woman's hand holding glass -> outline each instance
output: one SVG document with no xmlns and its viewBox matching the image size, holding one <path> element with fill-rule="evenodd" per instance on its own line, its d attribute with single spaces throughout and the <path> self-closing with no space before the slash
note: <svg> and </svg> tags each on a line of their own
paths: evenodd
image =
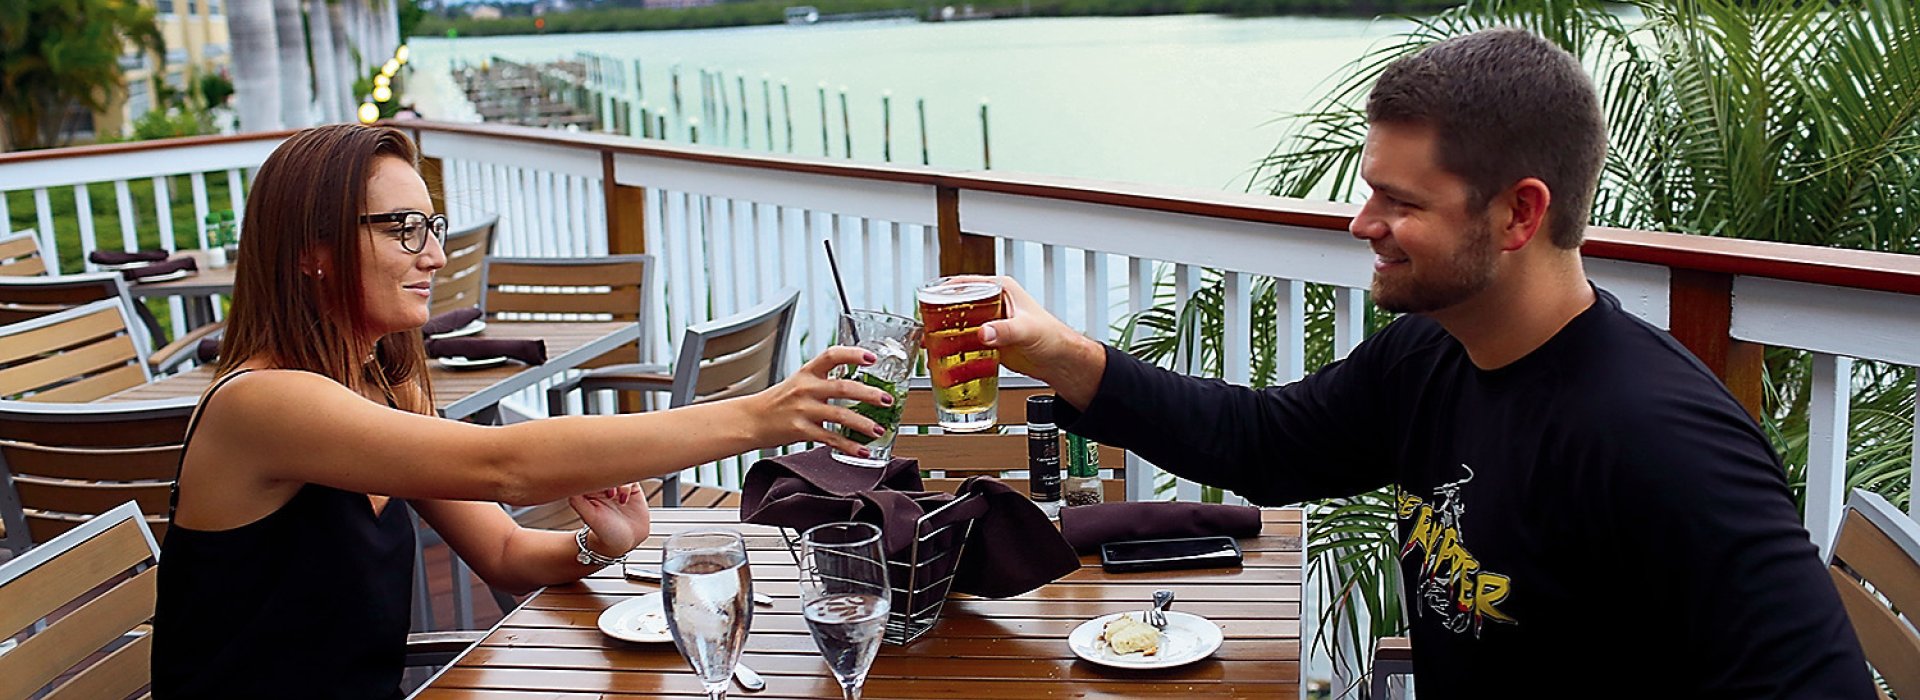
<svg viewBox="0 0 1920 700">
<path fill-rule="evenodd" d="M 872 353 L 856 347 L 836 346 L 824 351 L 779 384 L 750 398 L 759 404 L 750 411 L 749 419 L 757 422 L 756 435 L 766 444 L 805 442 L 823 443 L 849 454 L 864 454 L 863 446 L 825 427 L 826 422 L 840 424 L 877 436 L 885 433 L 881 426 L 847 407 L 832 405 L 830 400 L 837 399 L 891 406 L 895 398 L 887 392 L 854 380 L 832 378 L 831 371 L 842 365 L 869 366 L 878 360 Z"/>
</svg>

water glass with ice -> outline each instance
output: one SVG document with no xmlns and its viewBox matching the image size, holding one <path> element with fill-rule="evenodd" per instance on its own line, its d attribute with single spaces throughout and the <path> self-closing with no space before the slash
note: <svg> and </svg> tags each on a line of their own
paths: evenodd
<svg viewBox="0 0 1920 700">
<path fill-rule="evenodd" d="M 675 645 L 698 676 L 710 700 L 723 700 L 747 638 L 752 616 L 750 571 L 743 537 L 737 532 L 725 529 L 691 530 L 673 535 L 664 546 L 662 587 L 668 626 Z"/>
<path fill-rule="evenodd" d="M 863 367 L 851 365 L 837 369 L 837 376 L 856 380 L 892 394 L 895 402 L 890 406 L 840 400 L 835 401 L 878 423 L 886 432 L 877 437 L 846 426 L 834 427 L 844 436 L 864 446 L 869 452 L 868 458 L 836 451 L 831 455 L 841 462 L 868 467 L 883 467 L 891 460 L 891 450 L 907 397 L 909 375 L 922 338 L 923 325 L 912 318 L 876 311 L 854 310 L 840 315 L 836 344 L 860 347 L 873 353 L 878 359 L 874 364 Z"/>
<path fill-rule="evenodd" d="M 820 525 L 807 530 L 801 537 L 800 584 L 803 616 L 832 673 L 841 684 L 845 700 L 859 700 L 861 688 L 884 634 L 890 610 L 890 592 L 880 530 L 870 523 L 838 522 Z"/>
</svg>

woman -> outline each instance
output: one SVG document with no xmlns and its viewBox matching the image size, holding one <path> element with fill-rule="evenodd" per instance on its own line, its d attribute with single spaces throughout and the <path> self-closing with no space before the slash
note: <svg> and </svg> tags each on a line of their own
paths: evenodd
<svg viewBox="0 0 1920 700">
<path fill-rule="evenodd" d="M 578 579 L 638 545 L 649 534 L 648 512 L 634 481 L 750 450 L 806 440 L 861 449 L 820 425 L 831 420 L 878 433 L 875 423 L 827 401 L 836 398 L 888 403 L 887 393 L 854 382 L 827 379 L 829 367 L 875 360 L 859 348 L 830 348 L 781 384 L 755 395 L 670 411 L 622 416 L 579 416 L 487 427 L 434 418 L 420 328 L 427 319 L 432 273 L 444 265 L 444 219 L 437 221 L 409 139 L 391 128 L 333 125 L 301 131 L 278 148 L 259 169 L 248 202 L 233 305 L 217 382 L 203 396 L 182 457 L 172 522 L 161 559 L 153 657 L 155 697 L 398 697 L 409 608 L 414 533 L 407 512 L 416 511 L 489 585 L 519 592 Z M 533 504 L 567 498 L 588 527 L 580 533 L 519 528 L 496 503 Z"/>
</svg>

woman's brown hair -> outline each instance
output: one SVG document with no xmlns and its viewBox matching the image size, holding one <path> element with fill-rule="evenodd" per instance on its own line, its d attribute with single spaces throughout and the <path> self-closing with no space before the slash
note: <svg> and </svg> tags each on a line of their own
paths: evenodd
<svg viewBox="0 0 1920 700">
<path fill-rule="evenodd" d="M 361 236 L 368 235 L 359 220 L 367 200 L 367 184 L 377 158 L 393 156 L 418 169 L 416 147 L 403 132 L 387 127 L 340 124 L 301 130 L 277 148 L 258 169 L 247 201 L 238 256 L 233 303 L 221 349 L 220 374 L 225 375 L 252 358 L 263 358 L 273 367 L 317 373 L 363 393 L 375 388 L 385 392 L 395 408 L 430 415 L 433 408 L 422 339 L 415 328 L 380 337 L 371 360 L 360 353 L 357 330 L 368 326 L 361 291 Z"/>
</svg>

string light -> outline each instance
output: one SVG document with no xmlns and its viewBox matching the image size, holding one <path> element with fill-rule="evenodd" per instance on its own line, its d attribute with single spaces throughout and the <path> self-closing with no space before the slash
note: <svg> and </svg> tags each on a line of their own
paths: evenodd
<svg viewBox="0 0 1920 700">
<path fill-rule="evenodd" d="M 358 109 L 357 115 L 361 123 L 366 124 L 371 124 L 378 120 L 380 116 L 378 108 L 372 101 L 364 102 Z"/>
</svg>

